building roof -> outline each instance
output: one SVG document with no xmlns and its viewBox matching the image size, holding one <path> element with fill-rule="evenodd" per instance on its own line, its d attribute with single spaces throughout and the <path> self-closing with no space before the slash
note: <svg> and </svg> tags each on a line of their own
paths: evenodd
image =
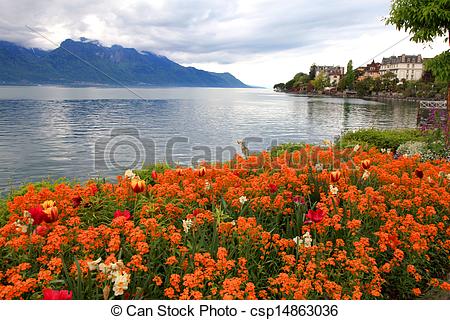
<svg viewBox="0 0 450 320">
<path fill-rule="evenodd" d="M 411 63 L 422 63 L 423 59 L 421 55 L 406 55 L 404 54 L 400 56 L 392 56 L 388 58 L 384 58 L 382 59 L 382 63 L 383 65 L 390 64 Z"/>
</svg>

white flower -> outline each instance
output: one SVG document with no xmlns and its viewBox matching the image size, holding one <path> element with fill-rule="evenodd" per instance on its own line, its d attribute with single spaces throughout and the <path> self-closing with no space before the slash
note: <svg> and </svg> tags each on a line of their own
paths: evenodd
<svg viewBox="0 0 450 320">
<path fill-rule="evenodd" d="M 380 149 L 381 153 L 385 153 L 386 151 L 386 149 L 384 148 L 382 148 Z"/>
<path fill-rule="evenodd" d="M 236 221 L 234 220 L 232 220 L 231 223 L 232 226 L 235 226 L 236 225 Z"/>
<path fill-rule="evenodd" d="M 22 222 L 18 220 L 19 221 L 14 222 L 15 227 L 16 225 L 16 230 L 17 232 L 26 233 L 28 232 L 28 227 L 27 225 L 22 223 Z"/>
<path fill-rule="evenodd" d="M 248 201 L 248 200 L 245 196 L 241 196 L 239 199 L 240 202 L 243 206 L 244 203 Z"/>
<path fill-rule="evenodd" d="M 190 219 L 186 219 L 188 220 L 183 220 L 183 224 L 182 222 L 183 228 L 185 233 L 188 233 L 193 224 L 193 221 Z"/>
<path fill-rule="evenodd" d="M 312 240 L 311 236 L 309 232 L 307 232 L 302 236 L 303 238 L 304 246 L 307 247 L 311 247 L 312 241 Z"/>
<path fill-rule="evenodd" d="M 450 173 L 446 175 L 446 177 L 449 181 L 450 180 Z"/>
<path fill-rule="evenodd" d="M 323 164 L 319 163 L 318 162 L 315 166 L 316 171 L 320 172 L 321 171 L 323 170 Z"/>
<path fill-rule="evenodd" d="M 205 184 L 205 190 L 210 190 L 211 189 L 211 185 L 206 179 Z"/>
<path fill-rule="evenodd" d="M 370 174 L 371 173 L 367 170 L 365 170 L 362 177 L 363 180 L 367 180 L 369 178 Z"/>
<path fill-rule="evenodd" d="M 108 275 L 108 279 L 112 279 L 114 281 L 117 274 L 117 272 L 121 272 L 121 271 L 125 266 L 122 260 L 118 260 L 116 263 L 112 263 L 108 265 L 101 263 L 98 265 L 98 269 L 103 273 L 107 275 Z"/>
<path fill-rule="evenodd" d="M 324 142 L 323 143 L 326 145 L 327 145 L 331 146 L 332 144 L 332 142 L 330 140 L 326 139 L 322 141 Z"/>
<path fill-rule="evenodd" d="M 122 295 L 123 295 L 124 291 L 128 289 L 128 285 L 130 281 L 130 274 L 129 274 L 125 272 L 120 272 L 118 271 L 114 273 L 114 284 L 113 288 L 114 294 L 115 296 Z"/>
<path fill-rule="evenodd" d="M 307 232 L 301 237 L 298 236 L 292 239 L 295 242 L 297 246 L 303 245 L 306 247 L 311 247 L 312 241 L 312 240 L 311 236 L 309 232 Z"/>
<path fill-rule="evenodd" d="M 358 144 L 356 145 L 355 146 L 353 150 L 355 152 L 356 152 L 360 149 L 360 145 Z"/>
<path fill-rule="evenodd" d="M 389 147 L 386 151 L 387 154 L 390 154 L 391 153 L 391 149 Z"/>
<path fill-rule="evenodd" d="M 96 260 L 94 261 L 87 262 L 89 270 L 92 271 L 99 269 L 99 265 L 102 259 L 101 257 Z"/>
<path fill-rule="evenodd" d="M 336 187 L 332 185 L 330 185 L 329 188 L 331 194 L 333 195 L 337 195 L 339 190 L 338 187 Z"/>
<path fill-rule="evenodd" d="M 301 237 L 297 236 L 296 237 L 292 239 L 296 244 L 298 246 L 303 244 L 303 239 Z"/>
<path fill-rule="evenodd" d="M 124 176 L 127 178 L 131 179 L 135 178 L 136 175 L 134 173 L 131 169 L 127 169 L 129 170 L 126 170 Z"/>
<path fill-rule="evenodd" d="M 29 225 L 32 225 L 34 222 L 34 220 L 31 215 L 26 209 L 23 213 L 23 217 L 26 219 L 26 223 Z"/>
</svg>

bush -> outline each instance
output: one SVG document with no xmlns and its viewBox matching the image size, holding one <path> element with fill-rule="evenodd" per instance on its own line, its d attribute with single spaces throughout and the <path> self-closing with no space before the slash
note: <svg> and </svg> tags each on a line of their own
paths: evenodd
<svg viewBox="0 0 450 320">
<path fill-rule="evenodd" d="M 391 130 L 369 129 L 359 129 L 361 130 L 350 132 L 346 132 L 337 139 L 336 144 L 341 147 L 353 147 L 357 144 L 368 147 L 375 147 L 379 149 L 390 149 L 395 152 L 400 145 L 410 141 L 425 141 L 426 137 L 419 129 L 395 129 Z"/>
<path fill-rule="evenodd" d="M 271 148 L 270 152 L 272 157 L 276 157 L 281 155 L 285 152 L 292 153 L 292 152 L 300 150 L 305 147 L 305 144 L 303 143 L 286 143 L 284 144 L 278 145 L 274 147 Z"/>
</svg>

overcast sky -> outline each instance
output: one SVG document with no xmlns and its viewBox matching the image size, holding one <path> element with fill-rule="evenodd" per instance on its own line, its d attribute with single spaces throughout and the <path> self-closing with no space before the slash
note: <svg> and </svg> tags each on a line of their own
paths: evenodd
<svg viewBox="0 0 450 320">
<path fill-rule="evenodd" d="M 49 49 L 55 48 L 53 44 L 28 30 L 26 25 L 40 31 L 53 41 L 59 43 L 67 38 L 77 39 L 82 36 L 99 40 L 105 45 L 119 44 L 128 47 L 151 51 L 164 55 L 181 64 L 218 72 L 230 72 L 247 84 L 270 87 L 276 82 L 286 82 L 298 71 L 308 71 L 311 64 L 345 65 L 352 58 L 356 68 L 408 35 L 386 26 L 382 19 L 388 15 L 390 0 L 220 0 L 100 0 L 0 0 L 0 39 L 11 41 L 24 45 Z M 407 39 L 375 59 L 380 61 L 383 56 L 420 53 L 426 57 L 430 57 L 446 49 L 448 45 L 441 39 L 430 48 L 420 44 L 412 44 Z"/>
</svg>

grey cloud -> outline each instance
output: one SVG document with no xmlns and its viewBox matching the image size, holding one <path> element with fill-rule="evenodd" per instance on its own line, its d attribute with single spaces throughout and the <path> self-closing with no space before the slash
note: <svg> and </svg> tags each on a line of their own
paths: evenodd
<svg viewBox="0 0 450 320">
<path fill-rule="evenodd" d="M 44 0 L 40 1 L 18 0 L 0 0 L 0 39 L 18 42 L 29 46 L 52 47 L 45 40 L 25 29 L 25 25 L 33 26 L 57 42 L 61 42 L 65 36 L 73 38 L 96 35 L 99 40 L 109 45 L 116 43 L 122 45 L 155 52 L 178 58 L 180 62 L 188 64 L 206 62 L 231 63 L 260 55 L 301 48 L 309 49 L 318 48 L 329 40 L 348 39 L 360 32 L 383 27 L 380 17 L 387 14 L 390 0 L 340 1 L 317 0 L 313 2 L 304 0 L 279 1 L 265 0 L 260 1 L 214 0 L 121 1 L 115 0 L 96 1 L 80 0 L 64 1 Z M 100 23 L 101 27 L 92 25 L 92 18 Z"/>
</svg>

